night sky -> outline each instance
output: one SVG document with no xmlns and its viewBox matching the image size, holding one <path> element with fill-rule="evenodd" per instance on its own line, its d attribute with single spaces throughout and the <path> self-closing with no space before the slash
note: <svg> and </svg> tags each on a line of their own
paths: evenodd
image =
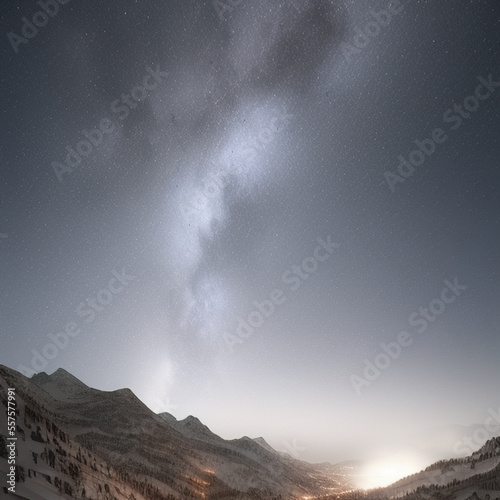
<svg viewBox="0 0 500 500">
<path fill-rule="evenodd" d="M 429 437 L 443 426 L 480 424 L 499 407 L 500 345 L 499 329 L 500 157 L 500 5 L 499 1 L 429 0 L 355 2 L 348 0 L 191 0 L 86 2 L 6 1 L 1 11 L 1 182 L 0 186 L 1 330 L 0 363 L 29 374 L 65 368 L 87 384 L 106 391 L 129 386 L 153 411 L 167 411 L 182 419 L 192 413 L 223 438 L 264 436 L 273 447 L 310 461 L 384 457 L 414 466 L 435 458 L 458 456 L 453 448 Z"/>
</svg>

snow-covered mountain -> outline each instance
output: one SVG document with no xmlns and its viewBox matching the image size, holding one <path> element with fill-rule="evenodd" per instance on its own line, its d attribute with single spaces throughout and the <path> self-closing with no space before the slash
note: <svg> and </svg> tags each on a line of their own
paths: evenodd
<svg viewBox="0 0 500 500">
<path fill-rule="evenodd" d="M 418 473 L 403 479 L 384 489 L 385 493 L 392 497 L 396 496 L 400 497 L 413 492 L 419 492 L 424 499 L 424 493 L 428 494 L 427 498 L 441 498 L 445 491 L 455 494 L 449 498 L 463 498 L 464 500 L 474 493 L 481 499 L 489 495 L 491 499 L 500 498 L 500 447 L 496 445 L 496 451 L 490 454 L 490 449 L 494 447 L 493 443 L 496 441 L 500 442 L 500 438 L 496 438 L 489 441 L 479 450 L 472 455 L 465 458 L 439 461 Z"/>
<path fill-rule="evenodd" d="M 92 389 L 61 368 L 51 375 L 40 373 L 29 379 L 16 371 L 0 365 L 0 400 L 7 408 L 8 388 L 15 388 L 16 416 L 16 495 L 10 494 L 5 486 L 0 486 L 0 498 L 39 500 L 109 500 L 242 499 L 284 499 L 312 498 L 352 500 L 363 499 L 378 500 L 403 497 L 407 500 L 435 499 L 466 500 L 494 500 L 500 497 L 500 438 L 491 439 L 469 457 L 441 461 L 388 487 L 368 492 L 354 490 L 354 477 L 358 472 L 359 462 L 310 464 L 273 449 L 262 437 L 225 440 L 218 436 L 193 415 L 179 421 L 169 413 L 155 414 L 128 389 L 106 392 Z M 7 436 L 0 433 L 0 474 L 5 478 L 8 471 L 9 450 Z M 8 429 L 4 410 L 0 415 L 0 431 Z"/>
<path fill-rule="evenodd" d="M 401 498 L 408 500 L 500 500 L 500 436 L 487 441 L 480 449 L 468 456 L 459 459 L 441 460 L 431 465 L 422 471 L 402 479 L 389 486 L 370 491 L 352 492 L 324 497 L 323 500 L 385 500 Z"/>
<path fill-rule="evenodd" d="M 157 415 L 148 408 L 128 389 L 106 392 L 90 388 L 61 368 L 51 375 L 40 373 L 29 379 L 16 371 L 0 365 L 0 400 L 7 407 L 7 388 L 15 387 L 17 411 L 16 420 L 17 474 L 16 497 L 33 500 L 89 499 L 98 500 L 168 500 L 189 498 L 212 499 L 220 498 L 243 499 L 301 498 L 325 493 L 346 491 L 353 488 L 342 466 L 327 464 L 311 464 L 283 456 L 272 448 L 261 437 L 255 440 L 248 437 L 227 441 L 214 434 L 194 416 L 179 421 L 169 414 Z M 0 434 L 0 475 L 8 471 L 6 437 Z M 7 429 L 6 412 L 1 412 L 0 429 Z"/>
</svg>

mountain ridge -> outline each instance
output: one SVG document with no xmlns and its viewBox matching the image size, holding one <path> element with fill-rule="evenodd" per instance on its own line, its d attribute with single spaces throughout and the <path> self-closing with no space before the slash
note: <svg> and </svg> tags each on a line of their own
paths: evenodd
<svg viewBox="0 0 500 500">
<path fill-rule="evenodd" d="M 128 389 L 106 392 L 91 388 L 64 370 L 58 370 L 51 375 L 37 374 L 30 379 L 12 369 L 0 365 L 0 397 L 5 405 L 7 387 L 15 387 L 19 413 L 17 419 L 19 439 L 19 491 L 27 494 L 26 498 L 37 498 L 37 491 L 43 491 L 42 500 L 79 498 L 128 500 L 133 496 L 136 500 L 200 498 L 222 498 L 247 499 L 299 498 L 329 491 L 345 491 L 353 487 L 339 469 L 325 470 L 312 464 L 282 457 L 248 437 L 227 441 L 216 435 L 196 417 L 191 416 L 179 421 L 170 414 L 156 415 Z M 0 472 L 6 469 L 5 456 L 0 456 Z M 6 444 L 4 436 L 0 436 L 0 449 Z"/>
<path fill-rule="evenodd" d="M 18 461 L 16 490 L 18 497 L 33 500 L 68 500 L 73 499 L 102 500 L 180 500 L 196 498 L 214 500 L 221 498 L 263 500 L 317 498 L 343 500 L 384 500 L 405 496 L 405 500 L 471 500 L 495 500 L 495 492 L 500 491 L 500 437 L 490 438 L 470 456 L 439 461 L 417 473 L 402 479 L 387 487 L 369 491 L 356 490 L 354 482 L 357 462 L 310 464 L 273 449 L 263 437 L 225 440 L 214 433 L 193 414 L 179 421 L 169 413 L 154 414 L 129 388 L 103 392 L 89 387 L 65 370 L 59 369 L 50 375 L 43 372 L 30 378 L 0 364 L 0 401 L 7 407 L 7 388 L 15 387 L 17 409 L 16 426 Z M 7 442 L 4 435 L 0 434 L 0 473 L 7 473 Z M 6 428 L 5 415 L 0 413 L 0 428 Z"/>
</svg>

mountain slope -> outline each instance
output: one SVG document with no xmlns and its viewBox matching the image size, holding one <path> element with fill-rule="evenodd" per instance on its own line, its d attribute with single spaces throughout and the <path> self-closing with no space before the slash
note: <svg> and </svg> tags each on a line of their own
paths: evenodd
<svg viewBox="0 0 500 500">
<path fill-rule="evenodd" d="M 128 389 L 106 392 L 90 388 L 64 370 L 58 370 L 51 375 L 38 374 L 29 379 L 15 371 L 0 365 L 0 400 L 6 405 L 7 387 L 16 388 L 17 417 L 18 480 L 16 492 L 24 498 L 51 500 L 82 498 L 97 500 L 168 500 L 190 498 L 210 499 L 221 498 L 295 498 L 334 491 L 345 491 L 352 487 L 346 478 L 333 469 L 325 469 L 325 464 L 315 465 L 284 457 L 249 438 L 227 441 L 214 434 L 196 418 L 191 416 L 179 421 L 169 414 L 155 415 Z M 6 436 L 0 436 L 0 473 L 7 472 Z M 0 429 L 6 429 L 5 411 L 0 418 Z"/>
<path fill-rule="evenodd" d="M 500 436 L 489 440 L 478 450 L 469 456 L 460 459 L 442 460 L 431 465 L 424 470 L 400 480 L 389 486 L 369 491 L 360 491 L 324 497 L 321 500 L 385 500 L 404 497 L 405 500 L 500 500 Z"/>
<path fill-rule="evenodd" d="M 500 438 L 495 438 L 490 440 L 476 452 L 467 457 L 458 459 L 444 460 L 435 463 L 428 467 L 423 471 L 403 479 L 386 488 L 384 491 L 392 496 L 400 496 L 421 489 L 432 486 L 444 488 L 451 484 L 463 482 L 465 483 L 472 478 L 479 480 L 478 476 L 488 475 L 493 471 L 494 476 L 500 472 Z M 500 491 L 500 482 L 498 485 Z"/>
<path fill-rule="evenodd" d="M 253 439 L 255 442 L 268 451 L 272 453 L 279 453 L 271 447 L 265 440 L 263 437 L 259 437 Z"/>
<path fill-rule="evenodd" d="M 353 483 L 350 478 L 351 467 L 347 467 L 343 464 L 332 465 L 328 463 L 318 464 L 311 464 L 293 458 L 287 454 L 276 451 L 262 438 L 252 439 L 246 436 L 232 440 L 225 440 L 213 433 L 195 417 L 190 416 L 178 422 L 170 413 L 163 413 L 159 415 L 177 430 L 193 442 L 195 447 L 201 451 L 206 451 L 212 454 L 230 457 L 232 462 L 230 467 L 219 468 L 219 474 L 221 478 L 239 488 L 245 484 L 234 482 L 237 476 L 234 472 L 233 467 L 235 463 L 249 463 L 258 464 L 261 471 L 269 471 L 279 491 L 288 484 L 299 480 L 302 487 L 298 495 L 307 496 L 307 492 L 318 491 L 324 494 L 334 491 L 346 491 L 354 488 Z M 260 488 L 253 477 L 252 482 L 252 487 Z M 248 480 L 247 473 L 244 480 Z"/>
</svg>

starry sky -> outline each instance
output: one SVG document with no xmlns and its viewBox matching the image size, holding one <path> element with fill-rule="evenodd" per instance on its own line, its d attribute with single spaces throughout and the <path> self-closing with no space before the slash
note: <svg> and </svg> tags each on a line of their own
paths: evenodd
<svg viewBox="0 0 500 500">
<path fill-rule="evenodd" d="M 0 153 L 1 363 L 29 374 L 63 367 L 89 385 L 106 391 L 129 386 L 153 411 L 167 411 L 180 418 L 193 414 L 224 438 L 264 436 L 273 447 L 309 461 L 405 456 L 414 467 L 415 460 L 456 456 L 452 446 L 429 436 L 448 425 L 480 423 L 499 405 L 499 304 L 500 6 L 498 1 L 428 0 L 354 2 L 350 0 L 194 0 L 81 2 L 6 2 L 1 12 L 1 145 Z"/>
</svg>

